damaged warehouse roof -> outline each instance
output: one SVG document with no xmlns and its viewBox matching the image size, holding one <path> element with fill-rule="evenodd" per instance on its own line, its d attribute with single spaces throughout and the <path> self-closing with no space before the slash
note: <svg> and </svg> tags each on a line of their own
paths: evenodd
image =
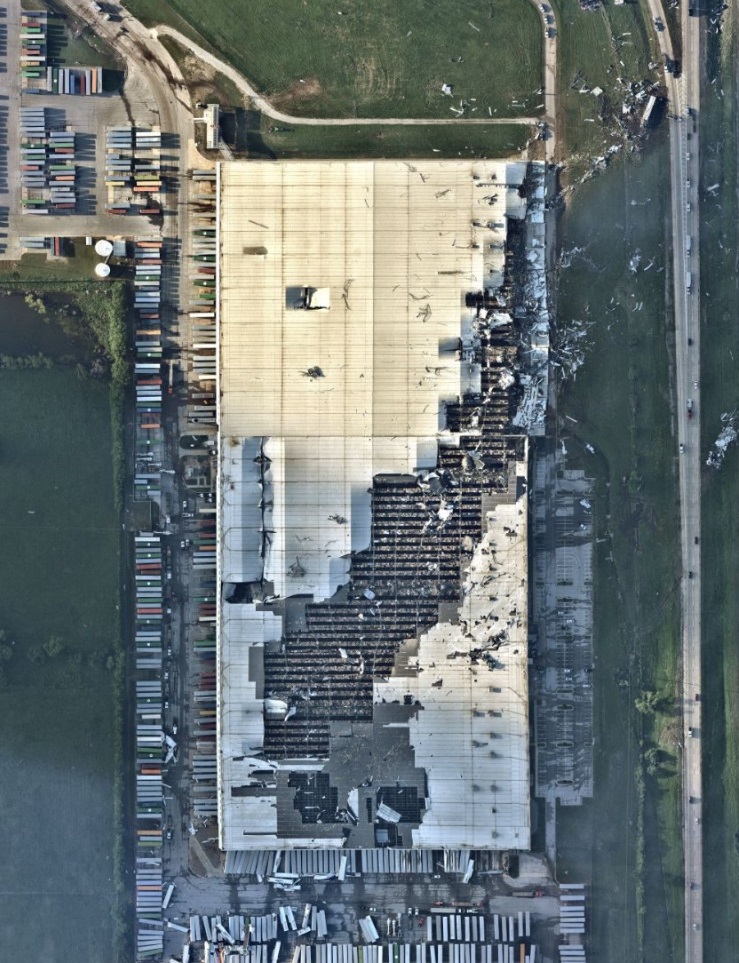
<svg viewBox="0 0 739 963">
<path fill-rule="evenodd" d="M 510 426 L 528 391 L 516 354 L 547 317 L 512 315 L 517 285 L 529 304 L 542 305 L 543 258 L 525 254 L 526 224 L 543 204 L 541 164 L 455 161 L 295 162 L 275 164 L 233 163 L 219 168 L 220 577 L 223 597 L 218 631 L 219 685 L 219 833 L 224 849 L 391 845 L 526 848 L 529 842 L 528 771 L 525 440 Z M 433 664 L 442 658 L 454 692 L 433 686 Z M 521 277 L 512 277 L 506 249 L 523 244 Z M 455 784 L 444 767 L 455 757 Z"/>
</svg>

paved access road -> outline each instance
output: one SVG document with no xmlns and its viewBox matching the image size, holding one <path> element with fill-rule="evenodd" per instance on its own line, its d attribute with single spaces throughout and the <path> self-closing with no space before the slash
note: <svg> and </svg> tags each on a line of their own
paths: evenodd
<svg viewBox="0 0 739 963">
<path fill-rule="evenodd" d="M 688 3 L 682 5 L 682 31 L 683 56 L 680 79 L 666 74 L 670 112 L 670 170 L 672 194 L 672 212 L 676 377 L 682 568 L 682 629 L 683 783 L 682 787 L 685 876 L 685 958 L 688 963 L 701 963 L 703 956 L 702 762 L 701 691 L 701 566 L 700 331 L 699 163 L 700 137 L 698 118 L 700 103 L 700 18 L 690 17 Z M 657 32 L 661 52 L 674 59 L 668 30 Z M 660 0 L 647 0 L 652 18 L 666 21 Z"/>
<path fill-rule="evenodd" d="M 543 44 L 542 50 L 543 72 L 543 86 L 542 91 L 544 106 L 543 122 L 548 126 L 544 142 L 546 163 L 555 163 L 557 128 L 557 105 L 558 101 L 557 78 L 558 30 L 556 15 L 551 3 L 538 0 L 530 0 L 541 16 Z"/>
<path fill-rule="evenodd" d="M 685 958 L 692 963 L 701 963 L 703 956 L 702 747 L 701 705 L 701 501 L 700 308 L 699 179 L 700 133 L 698 119 L 700 104 L 700 20 L 689 16 L 687 3 L 682 6 L 683 47 L 681 119 L 672 123 L 671 156 L 674 237 L 682 227 L 680 242 L 673 245 L 676 298 L 676 374 L 679 438 L 685 449 L 680 458 L 681 540 L 683 571 L 682 596 L 683 799 L 685 878 Z"/>
</svg>

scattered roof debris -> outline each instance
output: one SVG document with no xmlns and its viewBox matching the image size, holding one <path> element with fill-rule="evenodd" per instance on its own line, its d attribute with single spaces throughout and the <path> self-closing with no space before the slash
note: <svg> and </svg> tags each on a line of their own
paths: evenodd
<svg viewBox="0 0 739 963">
<path fill-rule="evenodd" d="M 732 412 L 726 412 L 721 415 L 722 429 L 710 452 L 706 461 L 707 465 L 717 470 L 721 468 L 725 457 L 730 446 L 735 443 L 739 434 L 737 430 L 737 423 L 739 419 L 739 413 L 735 410 Z"/>
</svg>

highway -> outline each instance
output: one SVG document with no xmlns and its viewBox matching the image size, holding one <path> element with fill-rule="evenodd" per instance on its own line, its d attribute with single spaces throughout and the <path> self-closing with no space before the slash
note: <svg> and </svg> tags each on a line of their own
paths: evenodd
<svg viewBox="0 0 739 963">
<path fill-rule="evenodd" d="M 548 126 L 544 143 L 545 159 L 549 165 L 555 163 L 557 128 L 557 105 L 558 101 L 557 82 L 558 26 L 556 19 L 556 13 L 550 2 L 540 2 L 540 0 L 531 0 L 541 18 L 542 26 L 542 60 L 543 68 L 542 95 L 544 106 L 543 122 Z"/>
<path fill-rule="evenodd" d="M 682 96 L 675 101 L 670 143 L 673 202 L 673 256 L 675 296 L 677 425 L 679 442 L 685 448 L 679 456 L 682 581 L 683 826 L 685 870 L 685 959 L 691 963 L 701 963 L 703 956 L 703 911 L 701 713 L 701 496 L 700 313 L 699 168 L 700 146 L 698 116 L 700 104 L 700 20 L 690 16 L 685 3 L 682 10 L 683 57 L 681 77 L 677 85 Z"/>
<path fill-rule="evenodd" d="M 677 453 L 679 473 L 682 580 L 681 586 L 682 740 L 682 793 L 685 888 L 685 958 L 688 963 L 701 963 L 703 956 L 703 909 L 701 701 L 701 587 L 700 306 L 699 179 L 700 133 L 698 119 L 700 104 L 700 18 L 690 16 L 688 4 L 682 4 L 682 67 L 679 79 L 666 74 L 670 118 L 670 169 L 672 200 L 676 399 L 677 403 Z M 657 33 L 662 54 L 674 57 L 667 29 Z M 666 22 L 660 0 L 649 0 L 650 16 Z"/>
</svg>

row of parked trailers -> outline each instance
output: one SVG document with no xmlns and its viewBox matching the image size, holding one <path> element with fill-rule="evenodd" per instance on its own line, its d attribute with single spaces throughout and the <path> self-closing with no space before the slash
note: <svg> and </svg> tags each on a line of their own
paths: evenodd
<svg viewBox="0 0 739 963">
<path fill-rule="evenodd" d="M 192 271 L 190 278 L 194 289 L 189 312 L 193 333 L 192 369 L 195 382 L 206 390 L 206 396 L 189 399 L 187 417 L 194 430 L 201 424 L 215 424 L 216 412 L 214 388 L 216 377 L 216 329 L 215 322 L 217 275 L 216 172 L 209 170 L 194 170 L 192 174 L 194 201 L 197 214 L 191 237 L 192 259 Z"/>
<path fill-rule="evenodd" d="M 493 914 L 493 936 L 496 942 L 500 940 L 504 943 L 512 943 L 525 938 L 530 938 L 530 928 L 531 924 L 529 911 L 520 911 L 515 915 L 507 915 Z"/>
<path fill-rule="evenodd" d="M 22 107 L 20 111 L 20 125 L 21 135 L 20 152 L 21 160 L 20 169 L 22 193 L 21 205 L 26 213 L 45 214 L 66 211 L 73 212 L 76 206 L 76 167 L 75 132 L 69 129 L 48 129 L 45 108 Z"/>
<path fill-rule="evenodd" d="M 62 255 L 63 247 L 65 239 L 57 236 L 49 237 L 34 236 L 30 237 L 20 237 L 20 245 L 23 250 L 32 251 L 49 251 L 53 256 L 58 257 Z"/>
<path fill-rule="evenodd" d="M 197 606 L 198 629 L 193 635 L 193 649 L 198 665 L 197 680 L 193 690 L 191 725 L 193 736 L 191 762 L 192 803 L 194 815 L 203 819 L 217 817 L 217 787 L 216 724 L 217 713 L 215 656 L 216 650 L 214 627 L 217 600 L 216 583 L 216 516 L 200 514 L 208 507 L 199 500 L 193 540 L 191 587 L 191 597 Z"/>
<path fill-rule="evenodd" d="M 161 481 L 161 468 L 163 453 L 163 434 L 161 425 L 162 388 L 161 363 L 154 361 L 135 361 L 134 366 L 134 378 L 137 410 L 135 435 L 136 469 L 134 477 L 134 499 L 145 499 L 159 496 Z"/>
<path fill-rule="evenodd" d="M 480 946 L 475 944 L 450 946 L 421 944 L 358 945 L 333 943 L 319 944 L 298 943 L 292 951 L 291 963 L 536 963 L 539 958 L 536 945 L 523 943 L 516 947 L 490 944 Z M 283 945 L 278 940 L 271 948 L 265 944 L 239 946 L 229 943 L 225 946 L 206 940 L 198 957 L 205 963 L 277 963 Z M 184 946 L 182 960 L 186 963 L 193 959 L 192 944 Z"/>
<path fill-rule="evenodd" d="M 159 497 L 161 489 L 161 468 L 163 452 L 162 408 L 163 404 L 161 290 L 163 259 L 163 243 L 158 240 L 137 240 L 134 245 L 134 305 L 136 316 L 134 346 L 135 344 L 136 448 L 137 461 L 134 482 L 134 498 L 141 500 Z"/>
<path fill-rule="evenodd" d="M 103 67 L 69 67 L 47 66 L 45 72 L 46 87 L 44 92 L 56 94 L 83 95 L 97 95 L 103 93 Z"/>
<path fill-rule="evenodd" d="M 486 937 L 484 916 L 477 914 L 461 914 L 431 913 L 426 917 L 426 938 L 428 942 L 460 942 L 471 943 L 484 942 Z M 530 924 L 529 914 L 525 913 L 527 928 Z M 525 914 L 519 914 L 520 918 Z"/>
<path fill-rule="evenodd" d="M 20 35 L 20 62 L 21 84 L 23 90 L 42 89 L 42 81 L 45 75 L 47 58 L 47 32 L 48 28 L 47 11 L 26 11 L 21 13 Z"/>
<path fill-rule="evenodd" d="M 586 951 L 584 945 L 580 944 L 562 944 L 558 946 L 559 960 L 563 963 L 587 963 Z"/>
<path fill-rule="evenodd" d="M 134 562 L 135 574 L 136 730 L 136 946 L 138 959 L 159 958 L 163 952 L 162 905 L 163 901 L 162 854 L 164 823 L 162 759 L 163 693 L 162 685 L 163 589 L 162 539 L 155 533 L 143 533 L 135 537 Z"/>
<path fill-rule="evenodd" d="M 505 946 L 501 944 L 464 944 L 436 945 L 423 943 L 356 946 L 349 944 L 328 943 L 324 944 L 299 944 L 294 949 L 291 963 L 535 963 L 539 958 L 536 944 L 522 943 L 517 946 Z"/>
<path fill-rule="evenodd" d="M 582 937 L 585 932 L 585 891 L 584 884 L 561 884 L 559 902 L 559 926 L 560 934 L 569 936 Z"/>
<path fill-rule="evenodd" d="M 125 127 L 109 127 L 106 132 L 106 151 L 105 174 L 109 200 L 109 211 L 113 213 L 130 213 L 130 195 L 139 195 L 143 198 L 160 194 L 163 189 L 161 150 L 162 137 L 160 128 Z M 143 212 L 151 212 L 146 206 Z"/>
</svg>

